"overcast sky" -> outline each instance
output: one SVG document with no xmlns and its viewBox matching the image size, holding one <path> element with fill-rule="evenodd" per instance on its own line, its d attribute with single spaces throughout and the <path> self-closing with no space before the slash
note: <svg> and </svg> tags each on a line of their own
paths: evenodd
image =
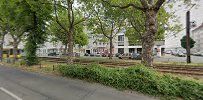
<svg viewBox="0 0 203 100">
<path fill-rule="evenodd" d="M 195 21 L 197 23 L 197 27 L 201 25 L 203 22 L 203 0 L 199 0 L 196 6 L 191 9 L 191 21 Z M 165 41 L 166 39 L 165 44 L 166 48 L 172 48 L 181 47 L 180 44 L 180 40 L 182 37 L 183 36 L 186 34 L 186 30 L 184 29 L 175 36 L 171 36 L 166 38 Z M 179 18 L 180 23 L 184 26 L 181 27 L 184 28 L 186 24 L 186 13 L 188 9 L 189 8 L 187 8 L 180 3 L 176 3 L 174 7 L 177 11 L 176 10 L 175 16 L 176 14 Z"/>
</svg>

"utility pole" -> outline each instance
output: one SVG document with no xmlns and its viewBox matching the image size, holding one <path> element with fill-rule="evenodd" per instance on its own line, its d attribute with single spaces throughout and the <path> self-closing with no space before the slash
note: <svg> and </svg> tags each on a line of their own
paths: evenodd
<svg viewBox="0 0 203 100">
<path fill-rule="evenodd" d="M 186 16 L 186 34 L 187 40 L 186 38 L 187 42 L 186 40 L 187 49 L 186 47 L 187 55 L 187 63 L 191 63 L 190 49 L 190 11 L 187 11 Z"/>
</svg>

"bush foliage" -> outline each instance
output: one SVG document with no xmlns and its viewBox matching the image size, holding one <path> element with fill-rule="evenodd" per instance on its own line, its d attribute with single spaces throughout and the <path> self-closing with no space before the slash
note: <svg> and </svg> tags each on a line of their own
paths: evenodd
<svg viewBox="0 0 203 100">
<path fill-rule="evenodd" d="M 93 65 L 82 66 L 84 65 L 60 65 L 59 68 L 60 73 L 64 76 L 73 77 L 73 78 L 86 79 L 92 81 L 101 83 L 105 85 L 114 87 L 120 89 L 128 89 L 138 91 L 146 94 L 163 97 L 172 98 L 182 98 L 186 100 L 203 100 L 203 84 L 193 81 L 171 76 L 169 74 L 163 75 L 160 74 L 152 69 L 148 68 L 145 67 L 141 65 L 128 68 L 106 68 L 96 64 L 91 64 Z"/>
</svg>

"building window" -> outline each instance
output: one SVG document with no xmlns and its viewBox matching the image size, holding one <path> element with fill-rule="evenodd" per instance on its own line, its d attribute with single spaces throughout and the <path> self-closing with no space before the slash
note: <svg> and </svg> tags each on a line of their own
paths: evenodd
<svg viewBox="0 0 203 100">
<path fill-rule="evenodd" d="M 123 54 L 124 52 L 124 48 L 118 48 L 118 53 Z"/>
<path fill-rule="evenodd" d="M 124 41 L 124 35 L 119 35 L 118 37 L 118 41 Z"/>
<path fill-rule="evenodd" d="M 129 48 L 129 53 L 135 53 L 135 48 Z"/>
</svg>

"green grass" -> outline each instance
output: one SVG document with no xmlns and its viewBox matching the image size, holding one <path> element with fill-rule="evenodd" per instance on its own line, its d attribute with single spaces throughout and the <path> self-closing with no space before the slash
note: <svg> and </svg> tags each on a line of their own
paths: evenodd
<svg viewBox="0 0 203 100">
<path fill-rule="evenodd" d="M 124 60 L 116 58 L 112 59 L 108 59 L 107 57 L 81 57 L 76 59 L 81 62 L 101 63 L 101 62 L 106 63 L 114 63 L 112 64 L 117 63 L 126 63 L 126 64 L 130 62 L 131 63 L 139 64 L 141 63 L 140 60 Z M 178 67 L 176 66 L 181 67 L 203 67 L 203 64 L 201 63 L 192 63 L 188 64 L 183 62 L 154 62 L 154 65 L 171 65 L 171 67 Z"/>
<path fill-rule="evenodd" d="M 169 74 L 160 74 L 152 69 L 151 68 L 147 68 L 141 65 L 133 66 L 135 67 L 125 68 L 108 68 L 95 64 L 91 64 L 93 65 L 82 66 L 84 65 L 60 65 L 59 68 L 59 72 L 64 76 L 75 78 L 84 79 L 100 83 L 109 86 L 124 90 L 131 90 L 138 91 L 142 93 L 161 97 L 170 99 L 174 99 L 181 98 L 187 100 L 203 100 L 203 84 L 192 80 L 183 79 L 179 77 L 174 77 Z"/>
</svg>

